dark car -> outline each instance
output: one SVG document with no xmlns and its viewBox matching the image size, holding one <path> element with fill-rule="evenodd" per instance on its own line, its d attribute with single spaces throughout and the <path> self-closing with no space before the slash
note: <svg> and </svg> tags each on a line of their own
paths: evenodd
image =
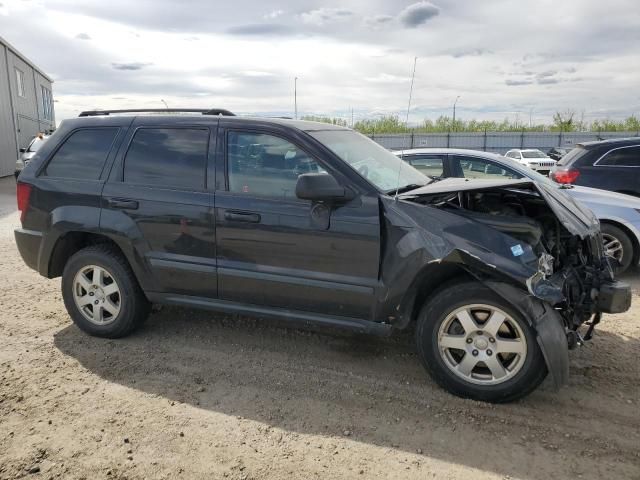
<svg viewBox="0 0 640 480">
<path fill-rule="evenodd" d="M 62 294 L 66 308 L 77 326 L 91 335 L 112 338 L 125 336 L 143 323 L 153 303 L 188 306 L 290 321 L 293 325 L 337 327 L 357 332 L 385 335 L 414 326 L 419 357 L 438 384 L 458 395 L 494 402 L 514 400 L 534 390 L 549 372 L 557 386 L 568 380 L 568 349 L 582 339 L 577 328 L 591 319 L 587 339 L 603 314 L 628 310 L 631 297 L 629 286 L 614 281 L 611 259 L 603 253 L 598 220 L 557 189 L 528 179 L 471 182 L 461 179 L 433 181 L 369 139 L 349 129 L 321 123 L 279 119 L 237 117 L 222 109 L 195 115 L 115 115 L 113 111 L 85 112 L 80 119 L 65 120 L 19 175 L 17 193 L 22 226 L 14 234 L 24 262 L 48 278 L 62 276 Z"/>
<path fill-rule="evenodd" d="M 640 138 L 627 138 L 583 143 L 579 144 L 559 161 L 549 174 L 550 178 L 558 183 L 579 185 L 607 190 L 636 196 L 640 196 Z"/>
<path fill-rule="evenodd" d="M 547 156 L 555 160 L 559 160 L 568 153 L 571 149 L 567 148 L 559 147 L 553 147 L 547 152 Z"/>
</svg>

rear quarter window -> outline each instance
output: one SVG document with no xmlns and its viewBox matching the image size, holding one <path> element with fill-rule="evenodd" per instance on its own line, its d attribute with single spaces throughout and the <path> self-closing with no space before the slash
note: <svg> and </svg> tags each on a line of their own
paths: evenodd
<svg viewBox="0 0 640 480">
<path fill-rule="evenodd" d="M 104 167 L 105 162 L 118 132 L 118 128 L 106 128 L 98 128 L 77 130 L 71 134 L 57 150 L 49 161 L 43 173 L 45 176 L 71 179 L 92 180 L 98 180 Z"/>
<path fill-rule="evenodd" d="M 640 167 L 640 146 L 632 146 L 628 147 L 623 147 L 614 149 L 605 154 L 601 159 L 596 162 L 598 166 L 634 167 Z"/>
</svg>

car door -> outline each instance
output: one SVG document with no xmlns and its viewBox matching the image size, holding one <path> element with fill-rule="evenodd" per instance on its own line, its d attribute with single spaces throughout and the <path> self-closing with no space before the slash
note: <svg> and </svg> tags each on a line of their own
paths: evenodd
<svg viewBox="0 0 640 480">
<path fill-rule="evenodd" d="M 225 146 L 218 151 L 218 176 L 223 175 L 226 182 L 218 182 L 215 199 L 219 293 L 221 299 L 248 304 L 365 319 L 372 318 L 374 291 L 377 285 L 380 256 L 380 231 L 378 197 L 361 195 L 346 204 L 329 206 L 298 199 L 295 195 L 296 178 L 302 173 L 323 172 L 330 169 L 324 161 L 309 153 L 310 148 L 282 133 L 268 130 L 224 129 L 220 127 L 218 143 Z"/>
<path fill-rule="evenodd" d="M 132 245 L 132 253 L 152 275 L 146 275 L 152 282 L 144 288 L 153 292 L 211 297 L 217 296 L 217 283 L 215 259 L 215 226 L 213 220 L 212 193 L 207 190 L 207 175 L 209 150 L 214 151 L 215 129 L 211 124 L 163 124 L 150 118 L 136 120 L 119 153 L 109 179 L 103 191 L 103 208 L 100 227 L 115 238 L 121 237 L 121 245 Z"/>
</svg>

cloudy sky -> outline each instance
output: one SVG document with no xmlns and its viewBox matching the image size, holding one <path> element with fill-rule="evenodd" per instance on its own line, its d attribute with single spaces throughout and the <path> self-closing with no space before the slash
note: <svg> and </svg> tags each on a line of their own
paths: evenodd
<svg viewBox="0 0 640 480">
<path fill-rule="evenodd" d="M 170 107 L 224 107 L 236 112 L 293 115 L 293 78 L 298 77 L 298 106 L 300 114 L 322 114 L 349 117 L 353 107 L 355 118 L 406 111 L 413 58 L 418 56 L 411 122 L 450 113 L 455 98 L 459 96 L 457 115 L 464 118 L 494 119 L 515 118 L 528 123 L 531 112 L 534 122 L 549 121 L 554 111 L 572 109 L 590 119 L 597 117 L 618 118 L 640 113 L 640 8 L 636 0 L 489 0 L 485 1 L 345 0 L 182 0 L 0 0 L 0 34 L 53 78 L 57 120 L 94 108 L 163 108 L 162 98 Z"/>
</svg>

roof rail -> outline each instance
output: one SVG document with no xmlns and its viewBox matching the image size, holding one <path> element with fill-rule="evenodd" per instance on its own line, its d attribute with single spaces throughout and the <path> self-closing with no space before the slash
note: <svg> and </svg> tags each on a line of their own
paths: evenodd
<svg viewBox="0 0 640 480">
<path fill-rule="evenodd" d="M 79 117 L 99 116 L 107 116 L 111 114 L 132 113 L 200 113 L 203 115 L 235 116 L 235 114 L 225 109 L 201 109 L 179 108 L 166 108 L 162 109 L 131 109 L 109 110 L 98 110 L 82 111 L 79 115 Z"/>
</svg>

